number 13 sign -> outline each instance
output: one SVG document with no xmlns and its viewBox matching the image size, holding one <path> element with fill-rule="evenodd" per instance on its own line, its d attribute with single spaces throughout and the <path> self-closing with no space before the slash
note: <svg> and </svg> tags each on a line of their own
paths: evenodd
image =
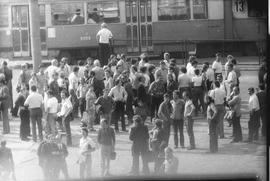
<svg viewBox="0 0 270 181">
<path fill-rule="evenodd" d="M 248 17 L 247 12 L 247 0 L 233 0 L 233 6 L 232 8 L 234 17 L 237 18 L 246 18 Z"/>
</svg>

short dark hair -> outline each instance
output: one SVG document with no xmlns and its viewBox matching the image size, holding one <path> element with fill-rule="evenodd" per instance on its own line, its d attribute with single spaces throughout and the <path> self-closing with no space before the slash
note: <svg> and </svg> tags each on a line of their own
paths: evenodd
<svg viewBox="0 0 270 181">
<path fill-rule="evenodd" d="M 261 90 L 265 90 L 265 85 L 261 83 L 260 85 L 259 83 L 259 89 Z"/>
<path fill-rule="evenodd" d="M 249 87 L 251 88 L 248 88 L 248 91 L 252 92 L 253 94 L 255 91 L 253 87 Z"/>
<path fill-rule="evenodd" d="M 217 51 L 216 56 L 222 56 L 222 54 L 218 52 Z"/>
<path fill-rule="evenodd" d="M 155 120 L 155 125 L 160 128 L 162 127 L 162 120 L 158 119 Z"/>
<path fill-rule="evenodd" d="M 234 65 L 231 63 L 230 64 L 229 62 L 228 67 L 233 68 Z"/>
<path fill-rule="evenodd" d="M 73 67 L 73 72 L 78 72 L 79 71 L 79 67 L 78 66 L 74 66 L 76 67 Z"/>
<path fill-rule="evenodd" d="M 146 66 L 142 66 L 141 68 L 140 66 L 140 70 L 143 74 L 144 73 L 147 71 L 147 67 Z"/>
<path fill-rule="evenodd" d="M 185 96 L 188 97 L 190 100 L 191 97 L 189 92 L 188 91 L 184 91 L 183 94 L 187 95 Z"/>
<path fill-rule="evenodd" d="M 220 82 L 216 81 L 214 82 L 215 86 L 219 88 L 220 86 Z"/>
<path fill-rule="evenodd" d="M 166 98 L 170 98 L 170 95 L 167 93 L 165 93 L 164 96 Z"/>
<path fill-rule="evenodd" d="M 51 89 L 49 90 L 48 91 L 48 95 L 53 95 L 53 91 Z"/>
<path fill-rule="evenodd" d="M 155 66 L 154 65 L 150 65 L 148 68 L 148 71 L 151 72 L 155 69 Z"/>
<path fill-rule="evenodd" d="M 200 74 L 200 70 L 199 69 L 195 69 L 194 71 L 195 75 L 199 75 Z"/>
<path fill-rule="evenodd" d="M 90 71 L 90 75 L 95 76 L 95 72 L 94 71 Z"/>
<path fill-rule="evenodd" d="M 118 85 L 121 81 L 120 77 L 119 79 L 118 77 L 115 81 L 115 85 Z"/>
<path fill-rule="evenodd" d="M 195 60 L 191 62 L 191 64 L 192 66 L 196 64 L 197 64 L 199 63 Z"/>
<path fill-rule="evenodd" d="M 35 85 L 32 85 L 31 87 L 31 91 L 36 92 L 37 88 Z"/>
<path fill-rule="evenodd" d="M 181 67 L 181 71 L 182 73 L 186 73 L 187 71 L 186 67 Z"/>
<path fill-rule="evenodd" d="M 238 64 L 237 63 L 236 59 L 235 58 L 231 60 L 231 63 L 234 65 Z"/>
</svg>

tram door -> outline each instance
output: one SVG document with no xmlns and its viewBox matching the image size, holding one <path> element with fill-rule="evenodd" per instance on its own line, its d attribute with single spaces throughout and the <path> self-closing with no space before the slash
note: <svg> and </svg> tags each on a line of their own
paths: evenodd
<svg viewBox="0 0 270 181">
<path fill-rule="evenodd" d="M 126 0 L 126 17 L 127 31 L 127 35 L 128 43 L 127 41 L 128 48 L 128 52 L 142 52 L 151 51 L 153 50 L 152 41 L 152 15 L 151 4 L 151 0 Z"/>
<path fill-rule="evenodd" d="M 12 6 L 12 30 L 13 44 L 13 48 L 14 56 L 17 57 L 26 56 L 30 56 L 30 48 L 29 29 L 29 13 L 28 6 Z"/>
</svg>

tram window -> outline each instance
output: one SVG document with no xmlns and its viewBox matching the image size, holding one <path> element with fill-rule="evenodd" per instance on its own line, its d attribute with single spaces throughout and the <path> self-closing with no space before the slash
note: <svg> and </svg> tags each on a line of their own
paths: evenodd
<svg viewBox="0 0 270 181">
<path fill-rule="evenodd" d="M 193 11 L 194 19 L 206 19 L 207 17 L 207 1 L 205 0 L 193 0 Z"/>
<path fill-rule="evenodd" d="M 45 26 L 45 5 L 39 5 L 40 15 L 40 26 L 43 27 Z"/>
<path fill-rule="evenodd" d="M 266 2 L 264 1 L 259 1 L 250 0 L 246 1 L 248 2 L 248 16 L 251 17 L 262 17 L 267 16 L 267 0 Z"/>
<path fill-rule="evenodd" d="M 167 20 L 183 20 L 190 19 L 189 4 L 189 0 L 158 0 L 158 20 L 162 20 L 160 21 Z"/>
<path fill-rule="evenodd" d="M 64 4 L 60 3 L 62 4 L 53 4 L 51 5 L 52 13 L 52 24 L 55 25 L 69 25 L 84 24 L 84 12 L 83 3 L 72 3 Z"/>
<path fill-rule="evenodd" d="M 0 5 L 0 27 L 8 27 L 8 23 L 9 25 L 8 20 L 8 6 Z"/>
<path fill-rule="evenodd" d="M 104 22 L 109 23 L 119 23 L 120 21 L 119 9 L 118 2 L 111 2 L 107 1 L 109 2 L 92 2 L 87 4 L 87 12 L 88 14 L 87 19 L 87 24 Z"/>
</svg>

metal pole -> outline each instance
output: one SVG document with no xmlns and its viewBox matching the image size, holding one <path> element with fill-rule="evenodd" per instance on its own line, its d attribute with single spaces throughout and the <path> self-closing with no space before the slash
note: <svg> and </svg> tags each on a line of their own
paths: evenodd
<svg viewBox="0 0 270 181">
<path fill-rule="evenodd" d="M 38 0 L 29 0 L 29 4 L 30 24 L 30 32 L 31 46 L 31 50 L 33 65 L 33 71 L 36 72 L 38 71 L 38 68 L 41 63 L 41 50 L 40 31 L 40 16 L 39 11 Z"/>
</svg>

